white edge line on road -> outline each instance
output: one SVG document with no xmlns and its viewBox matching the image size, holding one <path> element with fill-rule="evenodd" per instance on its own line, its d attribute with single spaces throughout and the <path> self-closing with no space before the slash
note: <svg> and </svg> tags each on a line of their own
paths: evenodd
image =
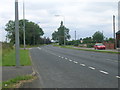
<svg viewBox="0 0 120 90">
<path fill-rule="evenodd" d="M 85 66 L 85 64 L 80 64 L 81 66 Z"/>
<path fill-rule="evenodd" d="M 90 69 L 95 70 L 95 68 L 93 67 L 89 67 Z"/>
<path fill-rule="evenodd" d="M 120 79 L 120 76 L 117 76 L 115 77 Z"/>
<path fill-rule="evenodd" d="M 115 60 L 107 59 L 105 60 L 116 62 L 118 62 L 118 60 Z"/>
<path fill-rule="evenodd" d="M 99 70 L 100 72 L 105 74 L 109 74 L 109 73 L 105 71 Z"/>
</svg>

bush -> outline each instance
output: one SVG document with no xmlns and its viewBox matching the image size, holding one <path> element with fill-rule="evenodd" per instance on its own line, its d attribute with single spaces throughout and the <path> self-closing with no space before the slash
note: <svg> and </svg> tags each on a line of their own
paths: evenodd
<svg viewBox="0 0 120 90">
<path fill-rule="evenodd" d="M 80 44 L 76 43 L 75 42 L 74 46 L 78 46 Z"/>
<path fill-rule="evenodd" d="M 13 45 L 9 43 L 4 42 L 3 44 L 2 42 L 2 56 L 6 55 L 4 54 L 7 53 L 13 49 Z"/>
<path fill-rule="evenodd" d="M 87 43 L 87 48 L 93 48 L 95 44 L 93 43 L 89 43 L 88 45 Z"/>
</svg>

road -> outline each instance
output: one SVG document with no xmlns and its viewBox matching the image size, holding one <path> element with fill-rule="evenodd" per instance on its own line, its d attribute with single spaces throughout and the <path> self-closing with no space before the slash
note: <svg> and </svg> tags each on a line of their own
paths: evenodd
<svg viewBox="0 0 120 90">
<path fill-rule="evenodd" d="M 42 87 L 43 88 L 118 88 L 118 79 L 120 78 L 118 75 L 118 55 L 116 54 L 101 53 L 85 51 L 75 50 L 63 48 L 55 47 L 48 45 L 49 46 L 45 46 L 34 48 L 33 47 L 30 51 L 30 54 L 32 59 L 33 65 L 39 76 Z"/>
</svg>

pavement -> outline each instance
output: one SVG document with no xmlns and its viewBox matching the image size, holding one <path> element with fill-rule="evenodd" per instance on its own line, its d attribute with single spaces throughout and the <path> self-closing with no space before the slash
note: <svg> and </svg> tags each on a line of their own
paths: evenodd
<svg viewBox="0 0 120 90">
<path fill-rule="evenodd" d="M 76 50 L 64 48 L 54 47 L 50 45 L 46 46 L 45 46 L 34 48 L 31 49 L 30 52 L 33 63 L 36 70 L 41 83 L 43 88 L 118 88 L 118 81 L 120 78 L 120 77 L 118 74 L 118 54 L 103 53 L 84 51 L 80 50 Z"/>
<path fill-rule="evenodd" d="M 2 81 L 5 81 L 10 79 L 15 78 L 18 76 L 28 75 L 33 73 L 32 66 L 21 66 L 17 67 L 13 66 L 3 66 L 2 69 Z"/>
</svg>

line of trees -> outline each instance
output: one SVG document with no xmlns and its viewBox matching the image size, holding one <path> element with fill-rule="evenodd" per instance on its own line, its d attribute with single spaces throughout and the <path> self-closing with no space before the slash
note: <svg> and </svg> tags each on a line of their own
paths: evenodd
<svg viewBox="0 0 120 90">
<path fill-rule="evenodd" d="M 80 44 L 87 44 L 88 47 L 93 47 L 95 43 L 103 43 L 104 41 L 107 42 L 112 42 L 113 44 L 114 40 L 113 38 L 105 38 L 105 37 L 102 32 L 98 31 L 97 31 L 91 36 L 93 37 L 89 37 L 81 38 L 77 40 L 67 41 L 67 45 L 71 45 L 78 46 Z"/>
<path fill-rule="evenodd" d="M 26 45 L 30 45 L 43 44 L 47 44 L 51 43 L 51 40 L 50 39 L 45 37 L 43 39 L 42 37 L 44 34 L 44 32 L 42 28 L 40 27 L 39 26 L 39 25 L 31 21 L 25 20 L 25 32 L 26 38 L 25 36 Z M 11 20 L 10 19 L 6 25 L 5 30 L 6 32 L 7 30 L 7 34 L 6 37 L 10 42 L 10 43 L 14 44 L 15 42 L 15 21 Z M 23 19 L 21 20 L 19 20 L 19 32 L 20 44 L 23 45 Z"/>
</svg>

